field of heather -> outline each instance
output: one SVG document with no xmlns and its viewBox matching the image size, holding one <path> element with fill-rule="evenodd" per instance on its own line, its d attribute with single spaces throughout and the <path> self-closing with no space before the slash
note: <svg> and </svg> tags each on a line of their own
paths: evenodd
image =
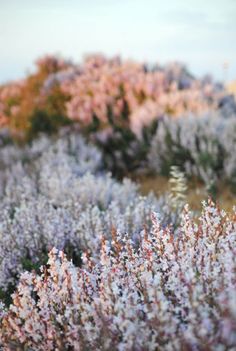
<svg viewBox="0 0 236 351">
<path fill-rule="evenodd" d="M 0 285 L 0 351 L 236 351 L 236 45 L 236 0 L 69 0 L 0 0 Z"/>
<path fill-rule="evenodd" d="M 182 64 L 155 65 L 94 54 L 77 63 L 54 56 L 47 56 L 38 60 L 34 71 L 21 80 L 0 85 L 0 349 L 7 351 L 15 350 L 38 351 L 105 350 L 132 351 L 236 351 L 236 207 L 236 103 L 234 94 L 208 76 L 198 79 Z"/>
</svg>

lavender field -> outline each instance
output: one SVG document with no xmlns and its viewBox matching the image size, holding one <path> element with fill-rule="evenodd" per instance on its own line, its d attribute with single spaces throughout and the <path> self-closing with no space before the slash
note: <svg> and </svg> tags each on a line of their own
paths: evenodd
<svg viewBox="0 0 236 351">
<path fill-rule="evenodd" d="M 117 44 L 122 37 L 125 49 L 142 8 L 152 19 L 150 11 L 160 10 L 159 25 L 166 46 L 174 32 L 176 41 L 188 38 L 188 32 L 183 36 L 183 29 L 192 28 L 192 36 L 198 46 L 196 34 L 208 38 L 205 56 L 197 55 L 198 60 L 215 69 L 213 56 L 219 54 L 214 35 L 225 35 L 224 47 L 226 54 L 233 56 L 231 34 L 235 28 L 232 19 L 236 8 L 229 2 L 210 8 L 210 1 L 205 2 L 204 11 L 200 13 L 201 0 L 190 12 L 180 0 L 180 12 L 168 5 L 168 22 L 163 4 L 149 6 L 137 1 L 132 24 L 126 21 L 132 12 L 127 1 L 127 11 L 119 14 L 124 5 L 93 5 L 97 12 L 80 3 L 81 16 L 76 3 L 72 9 L 62 0 L 57 6 L 44 2 L 33 7 L 26 1 L 22 6 L 3 4 L 1 15 L 9 45 L 0 62 L 0 351 L 111 351 L 236 351 L 236 94 L 235 83 L 227 61 L 223 65 L 224 80 L 209 74 L 197 74 L 185 63 L 173 60 L 160 61 L 132 59 L 130 55 L 114 55 L 106 52 L 86 55 L 77 60 L 58 54 L 42 54 L 21 78 L 3 79 L 8 73 L 1 68 L 9 53 L 11 70 L 21 63 L 25 54 L 20 49 L 17 64 L 12 64 L 11 31 L 7 31 L 12 16 L 19 31 L 19 38 L 14 37 L 14 47 L 20 43 L 34 53 L 36 43 L 44 53 L 47 45 L 43 22 L 50 38 L 52 28 L 47 21 L 58 26 L 50 46 L 60 38 L 61 51 L 72 43 L 77 48 L 75 33 L 79 35 L 81 48 L 85 47 L 84 30 L 92 46 L 115 43 L 113 32 L 117 18 L 99 17 L 100 9 L 122 16 L 121 37 L 117 36 Z M 132 38 L 132 43 L 140 42 L 145 52 L 144 38 L 152 42 L 154 35 L 148 36 L 148 21 L 142 33 L 137 31 Z M 96 31 L 104 31 L 108 22 L 110 32 L 98 38 Z M 68 41 L 66 33 L 70 25 L 76 30 Z M 188 53 L 189 42 L 181 41 L 182 51 Z M 73 21 L 77 15 L 81 22 L 76 27 Z M 173 33 L 166 25 L 173 23 Z M 38 22 L 43 14 L 43 19 L 38 30 Z M 205 27 L 205 32 L 201 32 L 201 22 Z"/>
</svg>

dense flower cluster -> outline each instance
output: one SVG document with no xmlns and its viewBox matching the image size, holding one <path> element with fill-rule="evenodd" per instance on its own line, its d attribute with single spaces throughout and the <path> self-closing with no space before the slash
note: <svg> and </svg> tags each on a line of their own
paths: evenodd
<svg viewBox="0 0 236 351">
<path fill-rule="evenodd" d="M 111 178 L 109 174 L 102 173 L 101 166 L 101 154 L 94 146 L 85 144 L 81 136 L 63 131 L 58 139 L 43 137 L 33 142 L 31 146 L 20 148 L 13 145 L 2 147 L 0 155 L 0 287 L 7 288 L 10 283 L 14 283 L 24 268 L 37 266 L 42 263 L 47 252 L 54 246 L 67 252 L 78 261 L 80 257 L 80 250 L 86 249 L 93 253 L 94 258 L 99 255 L 99 236 L 103 235 L 109 239 L 113 227 L 117 228 L 122 234 L 129 233 L 133 235 L 133 240 L 137 240 L 138 235 L 145 225 L 150 228 L 150 213 L 155 210 L 165 212 L 165 218 L 169 221 L 170 214 L 164 198 L 158 200 L 152 195 L 145 197 L 139 195 L 137 186 L 126 178 L 122 184 Z"/>
<path fill-rule="evenodd" d="M 218 99 L 222 94 L 211 81 L 198 81 L 192 78 L 185 68 L 185 67 L 179 64 L 173 64 L 162 68 L 158 66 L 151 69 L 144 65 L 130 61 L 122 61 L 118 58 L 108 59 L 102 56 L 93 56 L 87 58 L 79 71 L 78 68 L 72 80 L 70 69 L 68 79 L 65 78 L 62 88 L 70 97 L 66 105 L 69 118 L 88 124 L 92 122 L 95 115 L 103 124 L 108 122 L 109 116 L 108 106 L 116 119 L 122 119 L 124 112 L 128 114 L 131 128 L 135 133 L 139 135 L 143 126 L 149 123 L 156 118 L 167 113 L 175 116 L 179 116 L 187 111 L 194 113 L 202 113 L 212 108 L 216 108 Z"/>
<path fill-rule="evenodd" d="M 172 164 L 177 164 L 182 167 L 187 175 L 192 176 L 196 176 L 201 179 L 208 185 L 218 179 L 222 179 L 233 180 L 236 175 L 236 121 L 235 114 L 227 118 L 218 114 L 212 115 L 207 115 L 197 118 L 191 115 L 187 117 L 175 119 L 165 118 L 160 122 L 155 135 L 153 139 L 149 154 L 150 167 L 159 173 L 167 171 Z"/>
<path fill-rule="evenodd" d="M 179 116 L 189 112 L 198 114 L 224 106 L 231 106 L 230 111 L 236 104 L 227 100 L 227 93 L 220 85 L 215 83 L 208 77 L 199 80 L 192 77 L 183 65 L 176 63 L 162 67 L 158 65 L 150 66 L 132 61 L 123 61 L 118 57 L 108 59 L 101 55 L 88 56 L 81 64 L 76 65 L 71 62 L 52 56 L 47 56 L 37 61 L 37 70 L 22 81 L 8 84 L 0 88 L 0 126 L 7 125 L 14 129 L 29 130 L 34 127 L 34 120 L 39 110 L 45 112 L 47 122 L 50 121 L 50 126 L 56 128 L 58 123 L 64 124 L 68 118 L 84 125 L 90 125 L 96 117 L 102 128 L 110 123 L 111 116 L 123 124 L 127 123 L 135 134 L 140 135 L 143 126 L 155 119 L 166 114 L 174 116 Z M 44 128 L 46 126 L 40 121 L 38 127 Z"/>
<path fill-rule="evenodd" d="M 163 228 L 157 216 L 153 215 L 153 228 L 142 233 L 138 249 L 130 238 L 122 236 L 114 231 L 111 245 L 106 239 L 102 238 L 100 258 L 97 264 L 89 254 L 83 253 L 83 264 L 81 268 L 77 268 L 68 260 L 63 252 L 53 249 L 49 255 L 48 265 L 41 269 L 41 274 L 29 273 L 22 274 L 17 290 L 13 295 L 13 303 L 8 310 L 2 309 L 0 338 L 4 350 L 20 349 L 39 350 L 85 350 L 89 349 L 104 350 L 158 350 L 162 351 L 185 350 L 211 350 L 234 351 L 236 346 L 236 216 L 231 217 L 210 203 L 204 204 L 202 214 L 198 223 L 193 221 L 187 207 L 183 213 L 180 235 L 176 237 L 169 228 Z"/>
</svg>

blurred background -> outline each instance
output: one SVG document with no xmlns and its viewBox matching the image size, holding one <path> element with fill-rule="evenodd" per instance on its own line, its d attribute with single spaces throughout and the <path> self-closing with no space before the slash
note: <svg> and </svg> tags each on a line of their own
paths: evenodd
<svg viewBox="0 0 236 351">
<path fill-rule="evenodd" d="M 236 31 L 236 2 L 232 0 L 173 0 L 168 2 L 157 0 L 86 0 L 43 0 L 39 1 L 31 0 L 0 0 L 0 45 L 1 49 L 0 64 L 0 82 L 21 78 L 28 72 L 34 69 L 33 63 L 35 59 L 46 54 L 59 54 L 77 61 L 81 60 L 84 54 L 99 52 L 111 56 L 119 54 L 124 58 L 130 58 L 142 61 L 165 63 L 177 60 L 185 63 L 197 77 L 209 73 L 213 75 L 215 79 L 226 82 L 230 82 L 236 79 L 236 47 L 235 43 Z"/>
</svg>

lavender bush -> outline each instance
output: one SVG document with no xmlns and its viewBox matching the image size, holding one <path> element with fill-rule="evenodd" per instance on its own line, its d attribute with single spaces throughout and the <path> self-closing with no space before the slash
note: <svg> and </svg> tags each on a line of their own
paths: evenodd
<svg viewBox="0 0 236 351">
<path fill-rule="evenodd" d="M 108 240 L 111 236 L 112 228 L 115 228 L 124 234 L 128 233 L 136 242 L 145 225 L 148 229 L 151 225 L 150 216 L 152 211 L 157 210 L 162 212 L 167 222 L 172 216 L 167 205 L 167 200 L 163 198 L 158 200 L 152 195 L 145 197 L 139 195 L 137 185 L 125 178 L 122 183 L 116 182 L 109 174 L 101 173 L 101 154 L 94 146 L 86 145 L 81 137 L 76 134 L 72 135 L 66 133 L 58 139 L 54 140 L 44 137 L 36 141 L 30 146 L 20 149 L 13 146 L 7 146 L 1 150 L 0 159 L 4 167 L 0 172 L 1 193 L 0 216 L 0 287 L 6 290 L 10 284 L 14 284 L 23 270 L 37 268 L 45 261 L 48 251 L 54 246 L 61 250 L 65 250 L 79 265 L 81 250 L 89 250 L 94 257 L 98 257 L 100 248 L 100 236 L 104 235 Z"/>
<path fill-rule="evenodd" d="M 13 303 L 7 311 L 2 305 L 0 337 L 4 350 L 87 350 L 91 349 L 102 350 L 175 350 L 197 351 L 204 350 L 236 350 L 236 250 L 236 216 L 229 216 L 209 202 L 203 204 L 203 210 L 198 222 L 193 221 L 187 207 L 184 209 L 179 235 L 175 237 L 170 229 L 164 229 L 154 214 L 152 230 L 143 231 L 138 250 L 132 240 L 113 231 L 113 239 L 111 245 L 103 236 L 99 261 L 95 261 L 87 252 L 83 254 L 83 268 L 77 268 L 66 257 L 63 252 L 54 249 L 49 253 L 48 267 L 42 267 L 40 276 L 34 273 L 25 273 L 21 275 L 20 282 L 13 296 Z"/>
<path fill-rule="evenodd" d="M 155 136 L 154 136 L 148 157 L 151 169 L 158 173 L 168 173 L 170 168 L 173 164 L 180 166 L 188 176 L 194 176 L 203 180 L 206 185 L 210 185 L 220 179 L 231 181 L 235 178 L 236 172 L 235 160 L 236 142 L 235 136 L 236 128 L 236 119 L 234 114 L 227 118 L 220 114 L 214 114 L 210 116 L 206 115 L 201 117 L 197 117 L 192 115 L 174 120 L 166 117 L 160 122 Z"/>
</svg>

